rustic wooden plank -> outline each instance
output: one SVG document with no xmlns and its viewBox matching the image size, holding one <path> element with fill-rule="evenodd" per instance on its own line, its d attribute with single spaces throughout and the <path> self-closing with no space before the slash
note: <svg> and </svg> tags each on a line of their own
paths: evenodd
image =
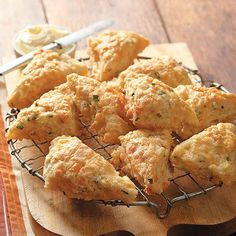
<svg viewBox="0 0 236 236">
<path fill-rule="evenodd" d="M 12 43 L 13 38 L 15 34 L 25 26 L 30 24 L 34 24 L 45 23 L 45 18 L 43 8 L 40 0 L 33 0 L 35 1 L 27 0 L 19 0 L 15 1 L 11 0 L 0 1 L 0 10 L 1 8 L 0 21 L 1 37 L 0 52 L 1 56 L 8 56 L 13 54 Z"/>
<path fill-rule="evenodd" d="M 152 43 L 160 43 L 167 42 L 167 38 L 165 33 L 159 16 L 156 10 L 154 2 L 151 0 L 144 1 L 140 0 L 132 1 L 134 0 L 105 0 L 101 1 L 91 0 L 82 1 L 74 0 L 66 1 L 68 0 L 43 0 L 47 12 L 47 16 L 49 23 L 63 26 L 72 30 L 78 30 L 78 29 L 96 21 L 104 19 L 111 19 L 115 21 L 115 23 L 112 28 L 136 31 L 144 35 L 152 40 Z M 81 48 L 85 47 L 85 42 L 78 44 Z"/>
<path fill-rule="evenodd" d="M 236 92 L 236 70 L 233 69 L 236 67 L 236 19 L 235 17 L 236 13 L 235 0 L 220 1 L 206 0 L 156 0 L 159 11 L 165 25 L 168 36 L 172 42 L 176 42 L 183 41 L 187 43 L 191 51 L 200 70 L 206 79 L 218 81 L 228 87 L 231 91 Z"/>
</svg>

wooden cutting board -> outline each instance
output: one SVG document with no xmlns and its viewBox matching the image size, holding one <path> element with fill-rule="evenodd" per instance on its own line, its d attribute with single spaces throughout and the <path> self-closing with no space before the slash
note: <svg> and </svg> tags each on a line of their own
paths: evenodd
<svg viewBox="0 0 236 236">
<path fill-rule="evenodd" d="M 174 225 L 182 223 L 191 224 L 217 224 L 231 219 L 236 216 L 236 185 L 229 188 L 224 186 L 214 190 L 205 195 L 199 196 L 188 201 L 184 201 L 176 204 L 168 218 L 160 220 L 156 216 L 154 211 L 147 207 L 132 207 L 128 208 L 123 206 L 115 207 L 99 205 L 90 202 L 86 202 L 67 199 L 62 193 L 45 190 L 42 182 L 24 171 L 22 171 L 22 175 L 25 189 L 25 193 L 29 210 L 34 219 L 43 227 L 55 233 L 62 235 L 97 235 L 117 230 L 125 230 L 131 232 L 136 235 L 166 235 L 169 228 Z M 196 70 L 196 67 L 193 58 L 186 44 L 182 43 L 174 44 L 151 45 L 141 54 L 148 56 L 170 55 L 182 62 L 187 66 Z M 8 92 L 12 91 L 18 76 L 18 72 L 8 75 L 6 80 L 7 84 Z M 86 55 L 84 51 L 77 51 L 77 57 Z M 188 185 L 188 182 L 183 182 L 183 184 Z M 190 190 L 193 186 L 187 186 Z"/>
</svg>

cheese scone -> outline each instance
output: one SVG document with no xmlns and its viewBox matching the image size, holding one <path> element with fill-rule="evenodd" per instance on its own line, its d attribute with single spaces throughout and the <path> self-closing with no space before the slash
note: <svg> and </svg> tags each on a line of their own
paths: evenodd
<svg viewBox="0 0 236 236">
<path fill-rule="evenodd" d="M 163 192 L 168 186 L 172 171 L 168 159 L 170 155 L 170 151 L 173 143 L 171 133 L 170 131 L 165 130 L 154 132 L 156 131 L 140 130 L 136 130 L 130 132 L 124 136 L 120 136 L 121 144 L 117 150 L 113 151 L 111 161 L 114 166 L 120 169 L 125 173 L 134 178 L 145 188 L 145 192 L 149 194 L 159 194 Z"/>
<path fill-rule="evenodd" d="M 94 119 L 96 112 L 95 108 L 92 104 L 93 99 L 92 93 L 100 86 L 100 82 L 92 78 L 87 77 L 79 75 L 74 73 L 67 76 L 67 81 L 68 85 L 73 93 L 74 93 L 74 97 L 77 108 L 77 112 L 81 115 L 82 115 L 84 120 L 88 123 L 89 123 Z"/>
<path fill-rule="evenodd" d="M 105 82 L 101 83 L 94 79 L 82 76 L 75 74 L 70 74 L 67 78 L 67 82 L 70 88 L 74 93 L 75 102 L 77 106 L 77 112 L 82 115 L 83 119 L 87 123 L 91 125 L 90 130 L 97 133 L 103 142 L 112 144 L 119 142 L 118 137 L 125 134 L 132 129 L 130 126 L 129 122 L 124 120 L 125 115 L 124 102 L 124 95 L 114 86 L 109 83 Z"/>
<path fill-rule="evenodd" d="M 195 113 L 190 106 L 186 103 L 176 94 L 172 88 L 157 79 L 151 77 L 143 74 L 132 74 L 132 77 L 126 78 L 125 87 L 124 87 L 126 102 L 127 117 L 131 120 L 134 125 L 141 128 L 152 129 L 165 128 L 174 130 L 180 128 L 184 124 L 197 125 L 198 121 Z"/>
<path fill-rule="evenodd" d="M 185 86 L 181 85 L 173 90 L 187 103 L 188 103 L 195 112 L 199 121 L 198 126 L 185 125 L 182 129 L 178 131 L 178 134 L 181 138 L 186 139 L 208 127 L 212 125 L 216 124 L 220 122 L 230 122 L 236 120 L 236 95 L 231 93 L 226 93 L 219 90 L 215 88 L 199 87 L 191 86 Z"/>
<path fill-rule="evenodd" d="M 236 128 L 233 124 L 229 123 L 219 123 L 219 124 L 211 126 L 200 133 L 193 136 L 191 138 L 176 146 L 171 156 L 171 161 L 174 166 L 179 169 L 185 171 L 202 178 L 208 179 L 214 182 L 222 182 L 227 185 L 231 185 L 232 183 L 236 181 Z"/>
<path fill-rule="evenodd" d="M 123 135 L 127 133 L 133 129 L 133 126 L 131 125 L 125 120 L 116 113 L 106 108 L 99 111 L 101 112 L 96 113 L 96 115 L 90 127 L 90 130 L 96 132 L 100 138 L 103 142 L 111 144 L 115 144 L 119 143 L 119 136 Z"/>
<path fill-rule="evenodd" d="M 118 75 L 121 71 L 125 70 L 128 66 L 132 64 L 134 59 L 137 57 L 138 53 L 142 51 L 149 44 L 149 40 L 142 36 L 136 33 L 123 31 L 117 31 L 107 30 L 99 35 L 98 37 L 90 37 L 87 42 L 88 42 L 88 53 L 90 57 L 90 61 L 92 65 L 92 77 L 94 77 L 100 81 L 106 81 L 110 80 Z"/>
<path fill-rule="evenodd" d="M 171 87 L 176 87 L 179 85 L 190 85 L 192 84 L 191 79 L 188 75 L 187 71 L 181 66 L 178 64 L 176 60 L 168 56 L 161 56 L 163 57 L 158 57 L 146 60 L 137 60 L 133 65 L 129 66 L 126 70 L 121 73 L 120 72 L 119 78 L 121 85 L 121 87 L 123 87 L 126 77 L 130 78 L 129 73 L 145 74 L 157 79 L 170 86 Z"/>
<path fill-rule="evenodd" d="M 16 86 L 13 92 L 9 95 L 8 100 L 8 105 L 11 107 L 15 107 L 21 109 L 29 106 L 37 99 L 43 94 L 54 88 L 54 87 L 66 82 L 66 76 L 71 73 L 77 73 L 83 75 L 87 75 L 88 71 L 86 65 L 69 56 L 64 54 L 60 55 L 56 52 L 50 51 L 43 51 L 41 50 L 35 55 L 33 59 L 26 67 L 22 72 L 21 77 Z"/>
<path fill-rule="evenodd" d="M 126 119 L 125 108 L 125 101 L 124 94 L 120 92 L 117 88 L 112 86 L 108 82 L 103 82 L 91 95 L 91 103 L 94 107 L 96 111 L 96 115 L 91 125 L 90 129 L 95 132 L 99 135 L 103 142 L 112 144 L 119 143 L 118 137 L 125 134 L 133 129 L 132 124 Z"/>
<path fill-rule="evenodd" d="M 100 111 L 106 108 L 113 111 L 122 117 L 125 117 L 125 98 L 123 93 L 118 89 L 107 82 L 104 82 L 91 93 L 91 104 L 95 107 L 97 111 Z"/>
<path fill-rule="evenodd" d="M 6 136 L 8 140 L 13 139 L 31 139 L 39 141 L 49 141 L 58 136 L 63 134 L 76 136 L 80 135 L 81 127 L 77 117 L 76 107 L 67 84 L 63 84 L 46 93 L 33 103 L 30 107 L 22 109 L 19 113 L 17 118 L 11 125 L 7 132 Z"/>
<path fill-rule="evenodd" d="M 54 139 L 51 143 L 50 150 L 45 160 L 43 174 L 45 181 L 45 188 L 62 191 L 70 198 L 75 198 L 87 200 L 121 200 L 127 203 L 131 203 L 135 200 L 138 193 L 135 186 L 131 180 L 127 176 L 121 177 L 119 174 L 111 164 L 100 155 L 84 144 L 76 137 L 61 136 Z"/>
</svg>

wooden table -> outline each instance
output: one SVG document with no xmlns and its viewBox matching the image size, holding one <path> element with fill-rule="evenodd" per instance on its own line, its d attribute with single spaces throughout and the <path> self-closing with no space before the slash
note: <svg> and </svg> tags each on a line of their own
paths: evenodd
<svg viewBox="0 0 236 236">
<path fill-rule="evenodd" d="M 225 85 L 231 92 L 236 92 L 236 53 L 236 13 L 235 0 L 144 0 L 85 0 L 10 0 L 0 1 L 0 22 L 1 36 L 0 53 L 2 57 L 8 57 L 13 54 L 11 41 L 16 32 L 23 28 L 26 25 L 31 24 L 48 23 L 63 26 L 73 31 L 101 19 L 112 19 L 115 21 L 114 28 L 136 31 L 143 34 L 151 39 L 152 43 L 186 42 L 192 52 L 201 73 L 206 80 L 214 80 Z M 85 47 L 85 41 L 78 43 L 79 48 Z M 38 235 L 47 235 L 42 232 Z"/>
<path fill-rule="evenodd" d="M 153 43 L 180 42 L 186 42 L 191 50 L 201 72 L 206 79 L 213 79 L 222 83 L 232 91 L 236 92 L 236 70 L 233 69 L 236 67 L 236 13 L 235 0 L 127 0 L 85 0 L 21 0 L 6 0 L 0 2 L 0 21 L 1 37 L 0 54 L 6 56 L 12 54 L 12 48 L 11 41 L 14 34 L 28 24 L 47 23 L 64 26 L 72 30 L 76 30 L 98 20 L 109 18 L 115 21 L 114 28 L 137 31 L 151 39 Z M 85 42 L 79 44 L 80 47 L 85 46 Z"/>
</svg>

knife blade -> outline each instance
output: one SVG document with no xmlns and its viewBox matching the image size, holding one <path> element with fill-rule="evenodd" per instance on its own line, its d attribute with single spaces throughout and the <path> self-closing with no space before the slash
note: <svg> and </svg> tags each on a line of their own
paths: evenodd
<svg viewBox="0 0 236 236">
<path fill-rule="evenodd" d="M 43 50 L 50 50 L 58 48 L 62 48 L 66 46 L 70 45 L 95 33 L 100 31 L 112 25 L 114 21 L 110 20 L 104 20 L 93 24 L 78 31 L 61 38 L 56 40 L 53 42 L 47 45 L 42 47 Z M 1 76 L 8 73 L 13 70 L 23 65 L 32 59 L 34 55 L 38 50 L 38 49 L 31 52 L 20 57 L 15 59 L 12 61 L 1 66 L 0 67 L 0 76 Z"/>
</svg>

